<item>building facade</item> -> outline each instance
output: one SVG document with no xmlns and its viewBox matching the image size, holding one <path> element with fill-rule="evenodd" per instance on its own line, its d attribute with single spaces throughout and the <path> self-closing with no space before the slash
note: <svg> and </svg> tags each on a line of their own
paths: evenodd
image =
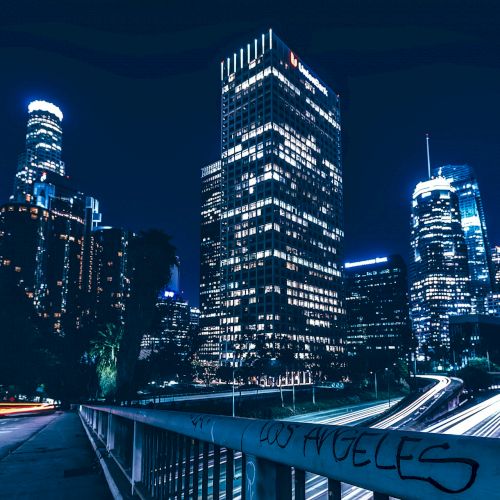
<svg viewBox="0 0 500 500">
<path fill-rule="evenodd" d="M 352 354 L 360 350 L 366 350 L 371 352 L 384 351 L 394 358 L 407 354 L 411 344 L 411 328 L 409 316 L 407 269 L 402 256 L 394 255 L 345 264 L 347 324 L 347 332 L 346 341 L 348 352 Z"/>
<path fill-rule="evenodd" d="M 61 176 L 65 176 L 65 165 L 61 158 L 62 152 L 62 125 L 63 115 L 60 109 L 53 104 L 45 101 L 32 101 L 28 107 L 28 116 L 25 151 L 19 157 L 18 169 L 15 179 L 13 201 L 34 203 L 34 188 L 36 183 L 45 177 L 49 172 Z"/>
<path fill-rule="evenodd" d="M 487 315 L 480 315 L 472 314 L 450 318 L 450 347 L 452 351 L 452 358 L 458 366 L 467 364 L 467 360 L 476 357 L 484 357 L 489 359 L 496 364 L 500 363 L 500 318 Z"/>
<path fill-rule="evenodd" d="M 467 251 L 472 309 L 475 314 L 485 314 L 487 310 L 488 296 L 492 292 L 493 276 L 493 269 L 487 232 L 485 214 L 477 180 L 474 170 L 468 165 L 445 165 L 434 169 L 435 175 L 440 175 L 448 179 L 456 191 L 458 197 L 461 220 Z"/>
<path fill-rule="evenodd" d="M 199 356 L 206 364 L 215 366 L 219 363 L 220 355 L 221 328 L 220 324 L 221 304 L 221 271 L 220 267 L 221 245 L 220 221 L 222 192 L 222 171 L 221 162 L 217 161 L 203 168 L 201 172 L 201 214 L 200 281 L 200 335 Z"/>
<path fill-rule="evenodd" d="M 491 249 L 493 272 L 493 287 L 495 291 L 500 291 L 500 246 L 496 246 Z"/>
<path fill-rule="evenodd" d="M 339 98 L 315 73 L 270 30 L 221 62 L 222 106 L 222 138 L 221 159 L 222 181 L 221 220 L 221 346 L 221 362 L 237 365 L 255 356 L 274 356 L 284 349 L 292 350 L 297 358 L 312 366 L 325 352 L 341 352 L 340 336 L 346 318 L 342 295 L 343 233 L 343 197 L 340 149 L 340 121 Z"/>
<path fill-rule="evenodd" d="M 93 229 L 91 237 L 91 257 L 90 292 L 92 297 L 91 302 L 94 306 L 93 319 L 102 327 L 108 323 L 124 326 L 126 303 L 130 293 L 130 279 L 127 264 L 129 241 L 132 236 L 128 231 L 118 228 L 103 226 Z"/>
<path fill-rule="evenodd" d="M 12 201 L 2 207 L 0 221 L 0 265 L 11 262 L 17 269 L 18 283 L 32 300 L 38 314 L 51 331 L 62 334 L 67 330 L 80 328 L 82 316 L 87 315 L 90 308 L 85 296 L 85 275 L 89 266 L 89 253 L 86 249 L 91 231 L 99 217 L 97 201 L 85 195 L 74 188 L 65 173 L 65 166 L 62 160 L 62 112 L 56 105 L 45 101 L 34 101 L 29 104 L 25 150 L 22 155 L 15 178 Z"/>
<path fill-rule="evenodd" d="M 413 331 L 421 352 L 433 351 L 441 353 L 449 349 L 449 317 L 458 315 L 471 313 L 470 282 L 467 255 L 467 247 L 462 229 L 458 196 L 455 189 L 445 177 L 437 177 L 417 184 L 412 201 L 412 228 L 411 237 L 412 255 L 411 278 L 411 315 Z"/>
</svg>

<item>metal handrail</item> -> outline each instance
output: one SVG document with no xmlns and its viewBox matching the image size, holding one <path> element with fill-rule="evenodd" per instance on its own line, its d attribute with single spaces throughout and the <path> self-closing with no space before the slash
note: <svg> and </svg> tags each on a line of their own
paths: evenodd
<svg viewBox="0 0 500 500">
<path fill-rule="evenodd" d="M 500 440 L 485 438 L 373 429 L 367 428 L 229 417 L 205 414 L 95 406 L 83 406 L 79 409 L 83 417 L 101 437 L 110 451 L 118 447 L 117 439 L 124 439 L 125 431 L 116 432 L 118 423 L 134 430 L 128 434 L 131 455 L 128 459 L 132 487 L 145 498 L 156 498 L 155 488 L 173 480 L 178 492 L 187 486 L 187 496 L 194 491 L 200 465 L 202 490 L 209 494 L 203 479 L 208 479 L 208 466 L 213 468 L 213 498 L 218 498 L 219 485 L 215 486 L 216 476 L 220 478 L 221 449 L 225 455 L 226 496 L 234 478 L 234 472 L 227 468 L 234 459 L 234 452 L 241 452 L 243 459 L 242 498 L 292 498 L 292 489 L 296 498 L 305 498 L 305 471 L 329 478 L 330 498 L 341 498 L 340 481 L 375 492 L 378 498 L 394 497 L 407 499 L 440 498 L 494 498 L 500 489 L 500 470 L 498 463 Z M 154 441 L 154 432 L 166 432 L 164 440 Z M 208 445 L 212 450 L 209 466 Z M 177 468 L 172 477 L 171 469 L 174 464 Z"/>
</svg>

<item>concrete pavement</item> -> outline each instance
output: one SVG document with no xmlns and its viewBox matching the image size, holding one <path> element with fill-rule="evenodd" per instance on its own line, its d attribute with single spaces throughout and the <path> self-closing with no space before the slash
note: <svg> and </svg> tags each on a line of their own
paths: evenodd
<svg viewBox="0 0 500 500">
<path fill-rule="evenodd" d="M 93 451 L 77 414 L 70 412 L 57 412 L 51 416 L 27 417 L 1 421 L 0 448 L 0 484 L 0 499 L 12 499 L 77 500 L 83 499 L 106 500 L 111 498 L 109 490 Z"/>
</svg>

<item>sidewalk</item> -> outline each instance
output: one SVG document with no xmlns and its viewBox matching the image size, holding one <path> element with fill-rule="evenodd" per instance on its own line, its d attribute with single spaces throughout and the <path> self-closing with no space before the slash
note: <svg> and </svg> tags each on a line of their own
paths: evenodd
<svg viewBox="0 0 500 500">
<path fill-rule="evenodd" d="M 89 442 L 78 415 L 70 412 L 57 412 L 51 422 L 40 431 L 34 434 L 13 452 L 0 461 L 0 499 L 12 499 L 77 500 L 81 499 L 108 500 L 111 496 L 99 464 Z"/>
</svg>

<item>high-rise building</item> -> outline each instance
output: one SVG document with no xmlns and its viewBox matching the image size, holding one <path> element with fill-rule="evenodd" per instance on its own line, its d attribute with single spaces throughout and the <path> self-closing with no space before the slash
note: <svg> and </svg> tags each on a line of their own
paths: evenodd
<svg viewBox="0 0 500 500">
<path fill-rule="evenodd" d="M 398 254 L 387 257 L 380 257 L 357 262 L 349 262 L 345 264 L 347 324 L 347 333 L 346 342 L 350 353 L 360 350 L 375 351 L 384 351 L 395 358 L 408 352 L 411 342 L 411 329 L 409 315 L 407 269 L 403 259 Z"/>
<path fill-rule="evenodd" d="M 469 314 L 471 310 L 470 283 L 467 256 L 467 248 L 461 224 L 458 195 L 448 179 L 437 177 L 418 183 L 413 193 L 412 206 L 412 230 L 411 237 L 412 255 L 411 278 L 411 315 L 413 330 L 421 351 L 428 349 L 440 352 L 449 347 L 449 317 L 454 315 Z"/>
<path fill-rule="evenodd" d="M 325 351 L 341 352 L 340 336 L 346 315 L 342 296 L 343 232 L 343 212 L 339 100 L 338 95 L 270 30 L 237 51 L 221 63 L 222 102 L 222 139 L 221 158 L 222 180 L 221 221 L 221 325 L 222 357 L 227 355 L 227 362 L 237 364 L 246 358 L 267 355 L 273 357 L 282 349 L 292 350 L 297 358 L 312 366 Z"/>
<path fill-rule="evenodd" d="M 219 161 L 202 168 L 201 174 L 201 206 L 200 289 L 200 324 L 199 353 L 200 359 L 211 365 L 215 365 L 219 362 L 220 354 L 220 343 L 221 329 L 220 324 L 221 304 L 220 300 L 221 290 L 221 275 L 220 264 L 221 246 L 220 221 L 222 190 L 222 173 L 221 162 Z"/>
<path fill-rule="evenodd" d="M 440 175 L 448 179 L 458 195 L 461 223 L 467 247 L 468 265 L 470 278 L 471 297 L 473 312 L 477 314 L 485 314 L 487 309 L 487 298 L 492 289 L 492 264 L 483 205 L 475 172 L 469 165 L 445 165 L 434 169 L 435 176 Z"/>
<path fill-rule="evenodd" d="M 493 286 L 496 291 L 500 291 L 500 246 L 496 246 L 491 249 L 493 272 Z"/>
<path fill-rule="evenodd" d="M 65 166 L 61 158 L 62 150 L 62 125 L 63 115 L 60 109 L 52 103 L 40 100 L 31 102 L 28 107 L 28 118 L 26 140 L 26 149 L 20 157 L 15 182 L 13 200 L 19 202 L 33 202 L 35 184 L 42 179 L 42 183 L 49 172 L 61 176 L 65 176 Z"/>
<path fill-rule="evenodd" d="M 63 333 L 67 329 L 79 328 L 82 317 L 89 313 L 90 307 L 84 295 L 87 288 L 84 277 L 90 266 L 90 253 L 87 249 L 92 229 L 100 218 L 97 200 L 86 196 L 74 188 L 65 174 L 65 168 L 62 158 L 62 112 L 58 107 L 45 101 L 34 101 L 28 105 L 28 118 L 25 150 L 21 157 L 15 179 L 12 202 L 4 206 L 0 220 L 0 253 L 3 262 L 19 262 L 14 266 L 20 269 L 18 282 L 33 299 L 33 303 L 39 315 L 54 332 Z M 27 220 L 23 226 L 21 219 Z"/>
<path fill-rule="evenodd" d="M 118 228 L 103 226 L 93 229 L 91 237 L 92 244 L 91 259 L 90 291 L 94 308 L 93 317 L 98 325 L 102 326 L 108 323 L 124 326 L 126 304 L 130 291 L 130 279 L 127 266 L 128 248 L 131 235 L 128 231 Z"/>
<path fill-rule="evenodd" d="M 26 204 L 12 203 L 4 204 L 0 209 L 0 267 L 11 268 L 17 277 L 16 281 L 27 296 L 32 301 L 36 311 L 41 315 L 45 304 L 45 299 L 47 292 L 47 268 L 48 246 L 50 223 L 50 214 L 48 210 L 43 208 Z"/>
<path fill-rule="evenodd" d="M 141 357 L 146 358 L 153 352 L 166 348 L 171 352 L 175 352 L 181 359 L 186 360 L 193 350 L 194 342 L 198 333 L 200 312 L 198 308 L 190 307 L 188 302 L 179 290 L 179 265 L 174 265 L 170 283 L 159 293 L 156 304 L 156 316 L 149 332 L 144 335 L 141 346 Z"/>
</svg>

